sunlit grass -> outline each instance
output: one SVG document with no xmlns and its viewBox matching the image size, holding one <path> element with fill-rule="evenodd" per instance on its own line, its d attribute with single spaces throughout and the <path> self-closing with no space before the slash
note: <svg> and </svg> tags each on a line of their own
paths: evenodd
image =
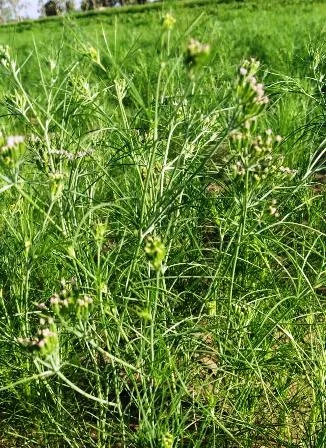
<svg viewBox="0 0 326 448">
<path fill-rule="evenodd" d="M 289 4 L 256 8 L 254 2 L 184 8 L 150 9 L 146 12 L 104 17 L 71 20 L 36 24 L 20 32 L 0 28 L 0 55 L 0 233 L 0 359 L 0 444 L 6 447 L 246 447 L 325 447 L 325 188 L 325 47 L 323 43 L 325 7 L 322 3 L 303 3 Z"/>
</svg>

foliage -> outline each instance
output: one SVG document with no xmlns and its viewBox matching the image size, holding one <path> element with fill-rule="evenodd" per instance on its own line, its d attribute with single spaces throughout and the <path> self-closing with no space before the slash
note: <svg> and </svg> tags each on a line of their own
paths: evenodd
<svg viewBox="0 0 326 448">
<path fill-rule="evenodd" d="M 5 447 L 244 447 L 324 448 L 325 444 L 325 177 L 325 61 L 324 28 L 325 4 L 297 5 L 279 3 L 257 9 L 254 2 L 199 6 L 189 2 L 172 10 L 171 5 L 121 13 L 22 25 L 16 28 L 0 27 L 0 279 L 0 402 L 0 444 Z"/>
</svg>

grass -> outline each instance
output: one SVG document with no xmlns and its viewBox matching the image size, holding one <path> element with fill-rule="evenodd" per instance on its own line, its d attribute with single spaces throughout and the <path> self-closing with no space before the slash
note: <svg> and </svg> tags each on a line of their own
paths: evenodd
<svg viewBox="0 0 326 448">
<path fill-rule="evenodd" d="M 325 3 L 287 2 L 262 3 L 250 1 L 219 4 L 171 3 L 125 13 L 84 16 L 0 28 L 1 53 L 0 104 L 0 308 L 0 447 L 163 447 L 324 448 L 326 440 L 325 423 L 325 171 Z M 177 22 L 165 17 L 165 29 L 161 17 L 169 11 Z"/>
</svg>

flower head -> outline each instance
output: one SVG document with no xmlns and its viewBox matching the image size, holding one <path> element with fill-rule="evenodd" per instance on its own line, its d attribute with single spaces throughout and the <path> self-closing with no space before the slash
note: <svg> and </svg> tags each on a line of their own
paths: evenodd
<svg viewBox="0 0 326 448">
<path fill-rule="evenodd" d="M 150 261 L 152 267 L 157 271 L 160 269 L 165 256 L 165 247 L 160 238 L 156 237 L 148 237 L 147 242 L 145 248 L 145 252 L 149 261 Z"/>
<path fill-rule="evenodd" d="M 169 30 L 171 30 L 174 26 L 176 22 L 176 20 L 174 16 L 172 14 L 168 13 L 163 17 L 163 28 Z"/>
<path fill-rule="evenodd" d="M 184 61 L 186 65 L 190 70 L 203 64 L 207 59 L 210 53 L 210 44 L 204 44 L 195 39 L 190 39 L 186 51 Z"/>
</svg>

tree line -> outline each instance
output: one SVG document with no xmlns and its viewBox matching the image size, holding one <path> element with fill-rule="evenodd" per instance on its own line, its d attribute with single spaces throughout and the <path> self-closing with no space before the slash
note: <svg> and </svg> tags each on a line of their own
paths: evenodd
<svg viewBox="0 0 326 448">
<path fill-rule="evenodd" d="M 41 16 L 54 16 L 72 12 L 77 10 L 75 0 L 47 0 L 44 4 L 44 1 L 40 0 L 39 11 Z M 22 10 L 27 9 L 28 5 L 25 0 L 0 0 L 0 23 L 7 22 L 13 20 L 18 20 L 22 18 Z M 148 0 L 82 0 L 79 8 L 83 11 L 93 10 L 103 8 L 128 5 L 133 4 L 145 4 Z"/>
<path fill-rule="evenodd" d="M 111 7 L 118 6 L 122 6 L 132 4 L 143 4 L 147 3 L 147 0 L 82 0 L 80 7 L 82 11 L 95 10 L 95 9 Z M 59 0 L 48 0 L 43 7 L 43 11 L 44 15 L 49 16 L 53 16 L 58 15 L 65 12 L 71 12 L 77 9 L 73 0 L 67 0 L 63 2 Z"/>
</svg>

